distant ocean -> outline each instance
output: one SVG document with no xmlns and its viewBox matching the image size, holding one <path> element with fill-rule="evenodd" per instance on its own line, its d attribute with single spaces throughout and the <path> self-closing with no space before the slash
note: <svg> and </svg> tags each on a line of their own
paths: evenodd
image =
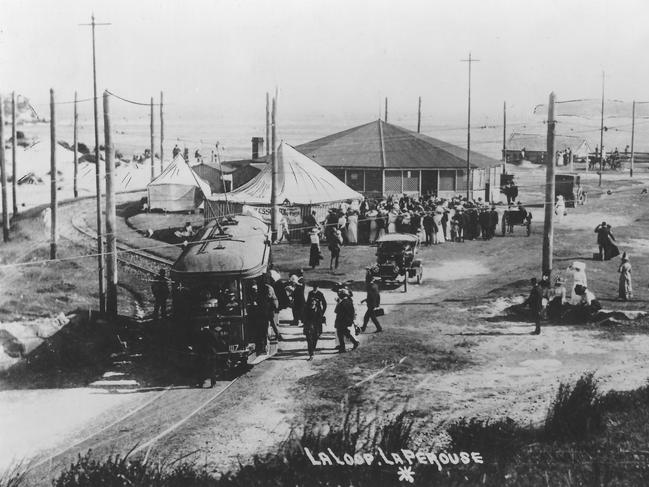
<svg viewBox="0 0 649 487">
<path fill-rule="evenodd" d="M 222 161 L 241 159 L 251 157 L 251 137 L 265 137 L 265 121 L 262 116 L 257 119 L 240 117 L 230 119 L 203 114 L 185 118 L 165 116 L 165 161 L 170 158 L 172 148 L 177 144 L 182 149 L 187 146 L 192 156 L 197 148 L 207 161 L 218 142 L 221 149 Z M 372 117 L 351 116 L 327 117 L 322 115 L 278 120 L 278 138 L 292 145 L 297 145 L 376 120 L 376 115 Z M 149 116 L 135 117 L 115 117 L 112 121 L 113 140 L 116 148 L 127 158 L 150 147 Z M 471 140 L 471 149 L 497 159 L 501 157 L 503 131 L 500 121 L 484 124 L 472 123 Z M 421 133 L 466 148 L 467 132 L 465 123 L 443 124 L 431 118 L 422 118 Z M 556 133 L 585 136 L 594 148 L 599 142 L 599 124 L 591 120 L 559 120 Z M 605 145 L 610 150 L 616 145 L 622 151 L 626 144 L 630 144 L 630 131 L 624 122 L 617 120 L 616 125 L 605 133 Z M 547 127 L 540 116 L 531 116 L 529 121 L 508 123 L 507 135 L 516 132 L 530 134 L 545 134 Z M 79 121 L 79 140 L 90 148 L 94 147 L 94 130 L 91 119 L 86 118 Z M 49 123 L 38 123 L 19 126 L 28 136 L 37 136 L 43 141 L 49 141 Z M 72 143 L 73 129 L 71 120 L 60 119 L 57 123 L 57 139 Z M 395 116 L 388 122 L 415 131 L 417 124 L 416 116 Z M 644 130 L 636 132 L 636 150 L 649 150 L 649 135 L 644 124 Z M 159 119 L 157 115 L 154 122 L 155 140 L 155 152 L 159 153 L 160 133 Z M 99 126 L 99 144 L 103 144 L 103 127 Z"/>
</svg>

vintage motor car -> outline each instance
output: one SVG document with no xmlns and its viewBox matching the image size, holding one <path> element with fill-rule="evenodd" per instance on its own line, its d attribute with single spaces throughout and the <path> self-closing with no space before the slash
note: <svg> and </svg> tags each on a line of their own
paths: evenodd
<svg viewBox="0 0 649 487">
<path fill-rule="evenodd" d="M 416 258 L 419 248 L 420 242 L 418 237 L 412 234 L 398 233 L 384 235 L 377 240 L 376 264 L 367 268 L 367 281 L 376 277 L 380 278 L 382 283 L 396 283 L 403 279 L 404 291 L 407 291 L 408 279 L 415 278 L 417 283 L 421 283 L 423 276 L 423 269 L 421 260 Z"/>
</svg>

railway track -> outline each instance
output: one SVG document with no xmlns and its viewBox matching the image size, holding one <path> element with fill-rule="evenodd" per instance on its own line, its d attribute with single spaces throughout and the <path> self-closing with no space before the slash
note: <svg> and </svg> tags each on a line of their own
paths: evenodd
<svg viewBox="0 0 649 487">
<path fill-rule="evenodd" d="M 169 270 L 174 263 L 170 260 L 164 258 L 130 245 L 118 241 L 116 244 L 118 254 L 117 258 L 118 262 L 135 270 L 150 275 L 157 275 L 160 269 Z M 72 226 L 80 233 L 96 241 L 97 237 L 96 232 L 88 227 L 84 219 L 82 214 L 76 214 L 71 219 Z"/>
</svg>

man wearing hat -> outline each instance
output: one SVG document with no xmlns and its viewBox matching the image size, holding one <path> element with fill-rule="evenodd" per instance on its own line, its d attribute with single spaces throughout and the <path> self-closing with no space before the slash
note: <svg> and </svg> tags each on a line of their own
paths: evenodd
<svg viewBox="0 0 649 487">
<path fill-rule="evenodd" d="M 312 289 L 309 293 L 306 301 L 306 305 L 304 313 L 304 326 L 303 330 L 307 343 L 307 349 L 309 356 L 308 360 L 312 360 L 314 354 L 317 346 L 318 339 L 322 333 L 322 329 L 327 305 L 324 295 L 319 290 L 317 281 L 312 282 Z"/>
<path fill-rule="evenodd" d="M 361 303 L 365 302 L 368 307 L 363 319 L 363 324 L 361 329 L 364 332 L 370 319 L 376 327 L 376 332 L 382 332 L 382 328 L 374 311 L 380 306 L 380 293 L 378 285 L 379 277 L 373 277 L 367 287 L 367 294 L 365 299 L 361 301 Z"/>
<path fill-rule="evenodd" d="M 541 315 L 543 308 L 543 296 L 542 291 L 538 283 L 536 278 L 532 278 L 531 281 L 532 289 L 528 298 L 523 304 L 529 306 L 535 323 L 535 330 L 531 333 L 536 335 L 540 334 L 541 330 L 540 324 L 541 320 Z"/>
<path fill-rule="evenodd" d="M 345 352 L 345 338 L 348 338 L 353 344 L 353 349 L 358 348 L 359 343 L 352 335 L 350 331 L 350 327 L 353 326 L 356 313 L 354 307 L 349 290 L 343 287 L 338 290 L 338 296 L 339 300 L 335 309 L 336 316 L 335 323 L 335 327 L 340 344 L 338 348 L 340 354 Z"/>
<path fill-rule="evenodd" d="M 605 221 L 604 221 L 596 227 L 594 233 L 598 234 L 597 235 L 597 241 L 599 256 L 599 260 L 603 260 L 605 252 L 605 247 L 609 232 Z"/>
</svg>

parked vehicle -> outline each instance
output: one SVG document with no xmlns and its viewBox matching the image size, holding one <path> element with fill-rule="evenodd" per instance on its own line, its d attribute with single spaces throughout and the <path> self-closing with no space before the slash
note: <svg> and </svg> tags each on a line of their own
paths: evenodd
<svg viewBox="0 0 649 487">
<path fill-rule="evenodd" d="M 403 280 L 404 290 L 407 291 L 408 279 L 415 278 L 417 283 L 421 283 L 423 276 L 423 269 L 421 260 L 416 258 L 420 244 L 419 238 L 416 235 L 400 233 L 386 234 L 377 241 L 377 260 L 376 264 L 368 268 L 367 275 L 368 280 L 374 277 L 379 277 L 382 283 L 391 283 L 400 282 L 401 277 Z"/>
</svg>

